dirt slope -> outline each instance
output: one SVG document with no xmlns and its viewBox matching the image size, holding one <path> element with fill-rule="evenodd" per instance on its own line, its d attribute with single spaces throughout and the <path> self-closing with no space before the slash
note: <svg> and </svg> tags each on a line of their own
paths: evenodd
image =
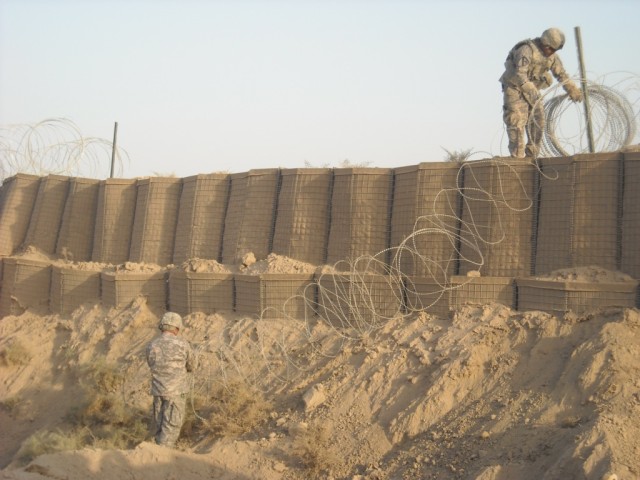
<svg viewBox="0 0 640 480">
<path fill-rule="evenodd" d="M 351 479 L 505 479 L 612 478 L 627 479 L 640 478 L 640 312 L 635 309 L 613 309 L 579 317 L 558 318 L 541 312 L 515 312 L 501 305 L 467 306 L 448 321 L 424 314 L 394 319 L 367 337 L 354 340 L 320 321 L 258 320 L 227 314 L 187 316 L 185 336 L 196 345 L 201 361 L 193 385 L 194 395 L 235 377 L 261 389 L 272 403 L 267 422 L 242 436 L 202 436 L 172 451 L 144 441 L 130 450 L 100 449 L 99 444 L 74 451 L 40 455 L 25 466 L 19 460 L 20 446 L 33 432 L 68 428 L 71 410 L 82 403 L 81 367 L 99 359 L 117 364 L 126 378 L 120 392 L 130 408 L 149 408 L 148 371 L 143 359 L 143 347 L 156 333 L 157 317 L 141 300 L 123 311 L 90 305 L 77 310 L 71 319 L 27 313 L 0 320 L 0 353 L 17 344 L 28 354 L 22 363 L 0 362 L 0 421 L 3 433 L 0 439 L 0 479 L 160 478 L 266 480 L 318 478 Z M 312 438 L 312 446 L 301 450 L 301 438 Z"/>
</svg>

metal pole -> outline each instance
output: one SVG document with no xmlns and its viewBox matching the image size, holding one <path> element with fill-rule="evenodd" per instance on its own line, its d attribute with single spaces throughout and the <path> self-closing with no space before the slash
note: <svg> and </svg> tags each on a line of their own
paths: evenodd
<svg viewBox="0 0 640 480">
<path fill-rule="evenodd" d="M 114 174 L 115 153 L 116 151 L 117 134 L 118 124 L 119 123 L 115 122 L 112 149 L 111 167 L 110 172 L 110 178 L 113 178 Z"/>
<path fill-rule="evenodd" d="M 584 110 L 586 119 L 587 133 L 590 154 L 595 152 L 594 144 L 594 140 L 591 120 L 589 99 L 588 94 L 587 87 L 586 70 L 584 65 L 580 27 L 577 26 L 574 29 L 578 53 L 578 57 L 580 69 L 581 81 L 581 86 L 583 94 Z"/>
</svg>

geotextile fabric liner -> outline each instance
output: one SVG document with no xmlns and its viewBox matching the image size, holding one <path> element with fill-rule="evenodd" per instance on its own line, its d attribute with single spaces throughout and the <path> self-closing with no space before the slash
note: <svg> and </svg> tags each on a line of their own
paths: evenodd
<svg viewBox="0 0 640 480">
<path fill-rule="evenodd" d="M 460 235 L 461 239 L 459 274 L 465 274 L 472 270 L 480 270 L 484 276 L 508 276 L 529 275 L 532 271 L 532 244 L 536 202 L 535 187 L 538 168 L 527 159 L 501 158 L 486 161 L 465 162 L 463 169 L 462 210 Z"/>
<path fill-rule="evenodd" d="M 100 182 L 97 202 L 94 239 L 92 253 L 92 261 L 117 264 L 129 261 L 129 256 L 137 196 L 137 179 L 107 179 Z"/>
<path fill-rule="evenodd" d="M 350 269 L 345 267 L 350 263 L 360 272 L 366 267 L 371 267 L 366 260 L 353 265 L 359 257 L 376 255 L 389 248 L 390 238 L 390 222 L 393 188 L 393 173 L 392 169 L 372 168 L 345 168 L 334 170 L 334 180 L 331 203 L 331 216 L 326 263 L 333 265 L 337 262 L 347 259 L 347 264 L 337 266 L 339 270 Z M 389 251 L 375 258 L 384 263 L 389 261 Z M 378 273 L 377 266 L 373 271 Z"/>
<path fill-rule="evenodd" d="M 26 236 L 39 187 L 40 180 L 39 176 L 23 174 L 17 174 L 4 180 L 2 187 L 2 194 L 0 206 L 0 256 L 10 256 L 17 248 L 21 246 Z"/>
<path fill-rule="evenodd" d="M 71 178 L 69 182 L 69 190 L 66 201 L 56 248 L 57 254 L 70 260 L 79 261 L 90 261 L 92 256 L 93 242 L 95 230 L 96 212 L 100 181 L 86 178 Z"/>
<path fill-rule="evenodd" d="M 318 287 L 317 297 L 316 314 L 336 327 L 342 328 L 353 327 L 360 331 L 364 331 L 379 325 L 400 312 L 402 303 L 402 286 L 396 282 L 396 277 L 369 273 L 360 275 L 349 273 L 339 273 L 337 274 L 324 274 L 316 275 L 316 280 Z"/>
<path fill-rule="evenodd" d="M 147 305 L 152 308 L 159 309 L 166 309 L 167 303 L 167 275 L 165 271 L 146 273 L 115 272 L 101 272 L 101 295 L 102 303 L 107 306 L 120 308 L 128 305 L 139 296 L 145 297 Z"/>
<path fill-rule="evenodd" d="M 47 254 L 55 254 L 57 242 L 65 206 L 69 190 L 70 181 L 70 177 L 57 175 L 49 175 L 41 178 L 37 195 L 33 211 L 30 218 L 29 226 L 24 243 L 26 245 L 35 247 Z"/>
<path fill-rule="evenodd" d="M 628 282 L 604 283 L 580 282 L 568 282 L 520 278 L 516 279 L 518 295 L 518 311 L 539 310 L 554 313 L 564 313 L 570 311 L 580 314 L 599 308 L 610 307 L 633 308 L 636 304 L 636 297 L 638 285 L 638 281 Z"/>
<path fill-rule="evenodd" d="M 314 314 L 312 307 L 316 291 L 313 274 L 272 274 L 250 275 L 234 274 L 235 290 L 235 311 L 239 313 L 262 316 L 260 318 L 306 318 Z"/>
<path fill-rule="evenodd" d="M 173 263 L 177 264 L 192 258 L 212 259 L 217 261 L 221 260 L 222 240 L 230 183 L 229 174 L 209 174 L 189 177 L 183 179 L 183 183 L 176 231 Z"/>
<path fill-rule="evenodd" d="M 276 207 L 279 178 L 279 169 L 259 169 L 231 175 L 230 196 L 224 226 L 222 258 L 222 263 L 229 264 L 234 264 L 240 261 L 245 254 L 252 252 L 257 259 L 264 259 L 269 255 L 272 240 Z"/>
<path fill-rule="evenodd" d="M 391 221 L 391 247 L 395 248 L 402 244 L 402 248 L 391 251 L 392 260 L 397 257 L 402 274 L 412 276 L 426 276 L 435 275 L 443 279 L 455 273 L 457 258 L 455 237 L 458 232 L 458 217 L 459 207 L 458 182 L 459 164 L 448 162 L 424 163 L 414 166 L 396 168 Z"/>
<path fill-rule="evenodd" d="M 208 314 L 212 314 L 218 311 L 232 311 L 234 307 L 234 287 L 233 274 L 229 273 L 197 272 L 188 272 L 173 270 L 169 276 L 169 310 L 185 315 L 196 312 L 202 312 Z"/>
<path fill-rule="evenodd" d="M 90 302 L 94 303 L 100 300 L 101 293 L 100 282 L 100 271 L 82 270 L 54 265 L 52 268 L 50 302 L 51 311 L 55 313 L 68 314 L 72 312 L 82 304 Z"/>
<path fill-rule="evenodd" d="M 617 259 L 619 247 L 618 225 L 620 212 L 621 153 L 602 153 L 577 155 L 569 158 L 550 158 L 541 160 L 540 193 L 534 273 L 539 274 L 548 273 L 556 269 L 579 266 L 598 265 L 609 270 L 617 270 L 619 262 Z"/>
<path fill-rule="evenodd" d="M 329 214 L 333 173 L 331 169 L 324 168 L 312 169 L 285 169 L 281 171 L 281 181 L 275 225 L 272 252 L 278 254 L 313 264 L 319 265 L 325 262 L 329 229 Z"/>
<path fill-rule="evenodd" d="M 153 177 L 138 181 L 138 186 L 136 206 L 130 252 L 130 261 L 140 263 L 144 262 L 162 265 L 169 265 L 173 259 L 174 242 L 179 206 L 182 182 L 180 178 L 169 178 Z"/>
<path fill-rule="evenodd" d="M 621 270 L 626 273 L 637 279 L 640 278 L 640 152 L 627 152 L 624 154 L 623 197 L 623 203 L 621 225 Z"/>
<path fill-rule="evenodd" d="M 0 294 L 0 317 L 11 315 L 18 315 L 28 308 L 47 313 L 49 309 L 49 300 L 51 281 L 51 263 L 10 257 L 2 259 L 3 265 L 3 273 L 2 290 Z"/>
</svg>

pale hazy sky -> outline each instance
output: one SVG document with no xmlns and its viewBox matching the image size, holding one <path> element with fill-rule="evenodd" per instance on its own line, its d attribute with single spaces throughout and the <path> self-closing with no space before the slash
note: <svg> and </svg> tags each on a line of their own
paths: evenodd
<svg viewBox="0 0 640 480">
<path fill-rule="evenodd" d="M 519 40 L 538 35 L 552 25 L 563 29 L 568 40 L 560 55 L 569 74 L 579 76 L 574 27 L 580 25 L 588 78 L 598 80 L 640 74 L 640 0 L 579 1 L 341 0 L 0 0 L 0 125 L 34 123 L 49 118 L 66 118 L 75 123 L 84 135 L 112 140 L 114 122 L 118 122 L 118 146 L 127 150 L 130 160 L 120 175 L 127 178 L 155 174 L 174 174 L 181 177 L 202 173 L 282 167 L 337 166 L 344 160 L 373 167 L 397 167 L 444 159 L 445 152 L 471 149 L 491 155 L 506 155 L 499 80 L 507 52 Z M 108 177 L 107 162 L 94 178 Z"/>
</svg>

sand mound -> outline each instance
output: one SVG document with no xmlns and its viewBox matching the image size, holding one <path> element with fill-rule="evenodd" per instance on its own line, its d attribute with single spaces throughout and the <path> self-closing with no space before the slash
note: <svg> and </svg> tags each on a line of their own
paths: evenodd
<svg viewBox="0 0 640 480">
<path fill-rule="evenodd" d="M 185 336 L 195 345 L 201 360 L 192 391 L 200 392 L 235 375 L 263 392 L 273 402 L 268 422 L 241 436 L 207 436 L 172 451 L 144 442 L 130 450 L 107 450 L 96 447 L 42 455 L 22 466 L 16 456 L 21 445 L 33 432 L 68 427 L 69 412 L 82 401 L 76 368 L 101 358 L 119 365 L 126 378 L 121 393 L 131 407 L 149 408 L 148 371 L 141 352 L 156 332 L 157 319 L 141 300 L 126 309 L 82 308 L 69 317 L 35 315 L 30 312 L 0 320 L 0 389 L 2 436 L 0 451 L 0 479 L 173 478 L 259 479 L 264 480 L 322 478 L 347 479 L 389 479 L 452 478 L 485 480 L 582 478 L 598 480 L 614 473 L 621 479 L 640 477 L 640 414 L 640 312 L 635 309 L 611 309 L 579 317 L 560 318 L 540 312 L 516 312 L 497 304 L 464 307 L 449 321 L 424 314 L 391 320 L 369 337 L 347 341 L 345 334 L 321 321 L 259 320 L 237 316 L 193 314 L 185 318 Z M 19 344 L 26 353 L 20 363 L 8 362 L 6 353 Z"/>
</svg>

